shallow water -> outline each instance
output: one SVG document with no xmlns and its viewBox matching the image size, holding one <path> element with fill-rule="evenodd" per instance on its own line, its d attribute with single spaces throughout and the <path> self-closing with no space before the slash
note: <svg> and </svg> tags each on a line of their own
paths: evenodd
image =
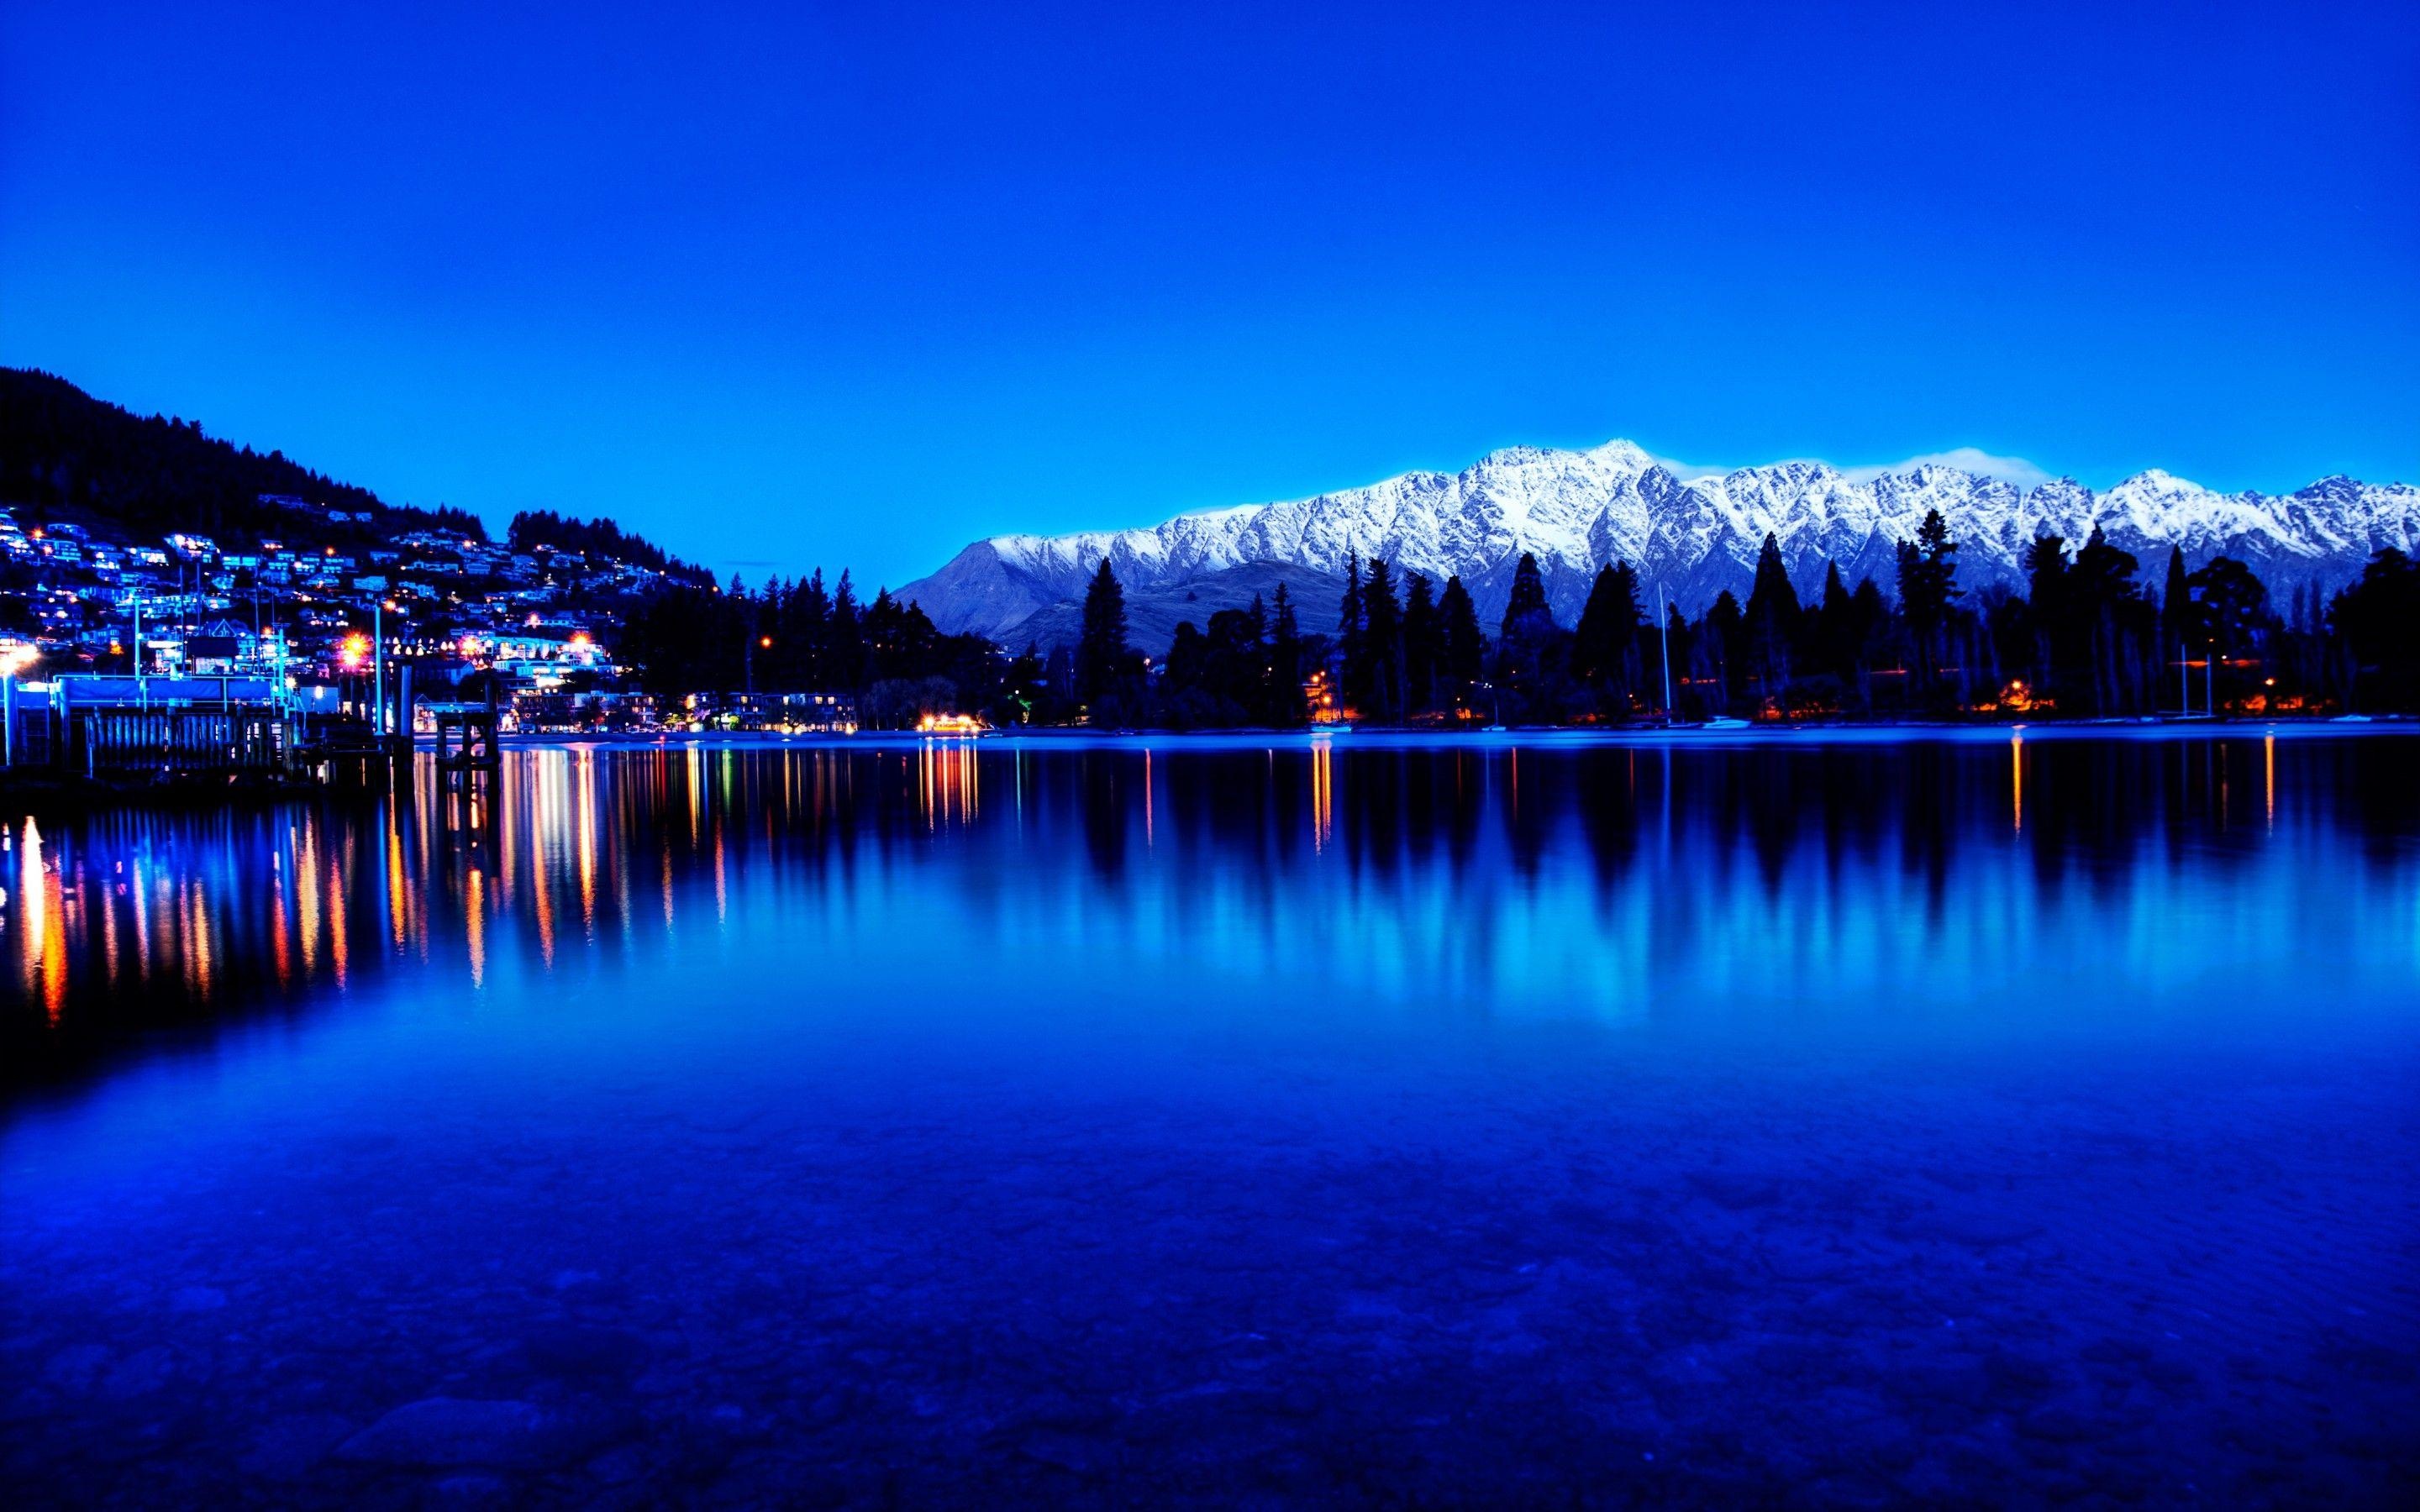
<svg viewBox="0 0 2420 1512">
<path fill-rule="evenodd" d="M 1013 742 L 520 751 L 475 814 L 422 785 L 398 802 L 15 826 L 0 857 L 9 1095 L 0 1143 L 0 1470 L 17 1504 L 1574 1504 L 1900 1502 L 2409 1504 L 2420 1467 L 2420 740 L 2243 733 L 2100 738 L 2055 731 L 2016 739 Z"/>
</svg>

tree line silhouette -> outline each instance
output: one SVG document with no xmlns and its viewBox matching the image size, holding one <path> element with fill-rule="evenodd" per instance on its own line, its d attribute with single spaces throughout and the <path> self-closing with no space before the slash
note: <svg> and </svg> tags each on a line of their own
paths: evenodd
<svg viewBox="0 0 2420 1512">
<path fill-rule="evenodd" d="M 205 434 L 199 422 L 157 415 L 145 418 L 87 394 L 65 379 L 38 370 L 0 368 L 0 503 L 31 510 L 27 525 L 55 518 L 153 540 L 171 532 L 212 536 L 225 548 L 256 548 L 265 537 L 291 545 L 368 547 L 418 529 L 484 540 L 486 532 L 475 517 L 458 509 L 391 505 L 365 488 L 335 481 L 272 450 L 265 455 Z M 318 509 L 308 515 L 270 501 L 295 499 Z M 325 514 L 332 509 L 349 517 L 338 522 Z"/>
<path fill-rule="evenodd" d="M 600 516 L 591 519 L 547 510 L 516 512 L 507 529 L 506 540 L 511 551 L 523 552 L 545 548 L 559 552 L 577 552 L 619 561 L 710 586 L 712 575 L 701 567 L 674 556 L 643 536 L 625 531 L 612 518 Z"/>
<path fill-rule="evenodd" d="M 1801 600 L 1772 534 L 1764 539 L 1745 604 L 1727 589 L 1694 621 L 1672 607 L 1657 621 L 1637 571 L 1624 561 L 1601 567 L 1575 626 L 1558 623 L 1534 558 L 1523 556 L 1492 638 L 1459 577 L 1435 580 L 1378 558 L 1350 558 L 1336 635 L 1306 634 L 1287 591 L 1181 625 L 1156 666 L 1131 643 L 1122 585 L 1105 558 L 1088 585 L 1075 644 L 1011 653 L 973 635 L 941 635 L 921 608 L 883 593 L 861 606 L 846 573 L 828 591 L 821 574 L 761 590 L 670 584 L 634 608 L 622 650 L 658 692 L 742 687 L 856 691 L 864 723 L 904 728 L 929 712 L 979 713 L 994 723 L 1196 729 L 1304 725 L 1321 709 L 1368 724 L 1618 723 L 1643 718 L 1951 717 L 1997 713 L 2090 718 L 2184 713 L 2369 713 L 2420 709 L 2420 564 L 2395 548 L 2378 552 L 2356 580 L 2330 597 L 2302 584 L 2281 608 L 2248 563 L 2223 555 L 2190 572 L 2173 548 L 2159 590 L 2146 586 L 2137 559 L 2095 531 L 2080 546 L 2045 534 L 2026 548 L 2023 588 L 1995 584 L 1971 594 L 1959 583 L 1958 545 L 1936 511 L 1898 549 L 1890 593 L 1869 578 L 1851 588 L 1832 563 L 1812 600 Z"/>
</svg>

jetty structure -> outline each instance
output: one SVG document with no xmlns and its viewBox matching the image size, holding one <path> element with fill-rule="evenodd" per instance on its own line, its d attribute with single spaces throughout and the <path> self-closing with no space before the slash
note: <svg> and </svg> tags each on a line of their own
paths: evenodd
<svg viewBox="0 0 2420 1512">
<path fill-rule="evenodd" d="M 68 674 L 39 682 L 21 680 L 12 665 L 0 682 L 0 764 L 12 778 L 98 780 L 132 788 L 166 780 L 224 779 L 265 783 L 385 790 L 409 771 L 412 754 L 409 675 L 354 706 L 315 710 L 283 675 L 161 676 L 118 674 Z"/>
</svg>

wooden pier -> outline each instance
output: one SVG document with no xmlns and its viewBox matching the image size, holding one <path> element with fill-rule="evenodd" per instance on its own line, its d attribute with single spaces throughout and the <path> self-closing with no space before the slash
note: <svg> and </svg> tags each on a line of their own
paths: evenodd
<svg viewBox="0 0 2420 1512">
<path fill-rule="evenodd" d="M 99 676 L 58 678 L 30 701 L 16 686 L 8 689 L 6 748 L 9 766 L 66 776 L 102 779 L 291 773 L 305 738 L 301 718 L 266 678 L 145 678 Z"/>
<path fill-rule="evenodd" d="M 436 739 L 435 760 L 442 785 L 448 789 L 470 790 L 484 785 L 490 787 L 501 768 L 500 710 L 491 693 L 486 703 L 428 703 L 434 720 Z"/>
<path fill-rule="evenodd" d="M 306 738 L 297 761 L 327 786 L 384 791 L 394 786 L 399 775 L 409 773 L 414 750 L 411 736 L 380 734 L 369 720 L 358 716 L 322 716 L 306 720 Z"/>
<path fill-rule="evenodd" d="M 153 709 L 70 709 L 64 723 L 67 764 L 91 777 L 151 771 L 178 774 L 281 771 L 289 767 L 295 734 L 293 722 L 273 709 L 238 704 Z"/>
<path fill-rule="evenodd" d="M 311 715 L 297 707 L 278 680 L 268 676 L 195 678 L 69 675 L 36 689 L 9 687 L 5 708 L 7 766 L 29 777 L 144 784 L 163 779 L 248 779 L 385 791 L 409 768 L 413 755 L 411 736 L 380 734 L 365 715 Z"/>
<path fill-rule="evenodd" d="M 315 713 L 299 704 L 277 677 L 194 678 L 69 675 L 30 688 L 0 682 L 0 769 L 29 784 L 94 783 L 129 793 L 164 782 L 209 785 L 219 779 L 250 786 L 292 786 L 381 794 L 408 788 L 417 753 L 411 729 L 415 709 L 426 711 L 434 727 L 434 763 L 442 790 L 464 798 L 463 815 L 492 810 L 503 764 L 503 713 L 491 689 L 484 702 L 413 704 L 408 667 L 391 684 L 394 695 L 387 706 Z"/>
</svg>

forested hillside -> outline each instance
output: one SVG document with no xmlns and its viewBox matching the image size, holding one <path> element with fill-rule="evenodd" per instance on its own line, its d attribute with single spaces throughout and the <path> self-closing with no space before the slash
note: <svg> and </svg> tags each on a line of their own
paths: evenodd
<svg viewBox="0 0 2420 1512">
<path fill-rule="evenodd" d="M 271 451 L 265 454 L 206 434 L 199 422 L 162 416 L 142 417 L 87 394 L 61 378 L 33 370 L 0 368 L 0 506 L 13 506 L 31 521 L 59 519 L 105 528 L 107 533 L 152 541 L 172 531 L 210 535 L 225 548 L 254 547 L 264 537 L 319 545 L 367 544 L 415 530 L 434 530 L 484 540 L 486 532 L 477 517 L 460 509 L 391 506 L 365 488 L 336 481 Z"/>
<path fill-rule="evenodd" d="M 675 556 L 645 538 L 625 531 L 609 517 L 582 518 L 547 510 L 517 512 L 506 532 L 513 551 L 529 551 L 540 548 L 580 552 L 632 563 L 695 582 L 712 584 L 712 576 L 704 568 Z"/>
</svg>

